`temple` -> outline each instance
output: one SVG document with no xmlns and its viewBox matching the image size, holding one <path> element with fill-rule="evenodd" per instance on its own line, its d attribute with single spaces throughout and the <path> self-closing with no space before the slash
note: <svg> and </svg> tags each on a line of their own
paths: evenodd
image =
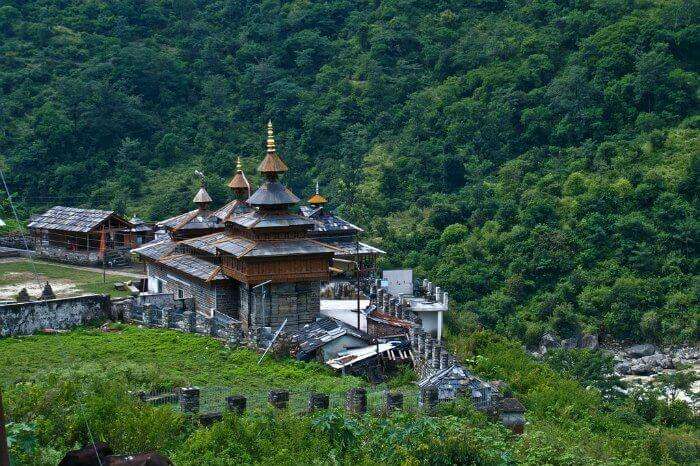
<svg viewBox="0 0 700 466">
<path fill-rule="evenodd" d="M 266 155 L 257 168 L 264 181 L 254 192 L 245 175 L 239 157 L 235 174 L 228 185 L 233 193 L 233 199 L 217 210 L 209 209 L 213 201 L 207 192 L 203 175 L 199 190 L 193 199 L 196 209 L 160 222 L 156 225 L 165 231 L 167 235 L 132 251 L 147 265 L 148 293 L 174 294 L 176 298 L 193 298 L 197 313 L 212 317 L 217 312 L 239 320 L 243 329 L 250 332 L 263 327 L 277 328 L 286 322 L 286 329 L 293 330 L 315 321 L 320 311 L 320 291 L 322 284 L 330 281 L 333 273 L 342 270 L 334 266 L 334 259 L 351 257 L 356 264 L 361 260 L 370 261 L 383 251 L 359 242 L 358 236 L 363 230 L 325 210 L 326 199 L 317 190 L 307 206 L 298 209 L 299 198 L 279 180 L 289 169 L 277 152 L 271 121 L 267 129 Z"/>
</svg>

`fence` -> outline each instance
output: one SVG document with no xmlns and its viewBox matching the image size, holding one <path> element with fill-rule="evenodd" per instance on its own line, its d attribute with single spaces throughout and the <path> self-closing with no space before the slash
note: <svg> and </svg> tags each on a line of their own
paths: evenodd
<svg viewBox="0 0 700 466">
<path fill-rule="evenodd" d="M 242 413 L 247 410 L 260 410 L 272 407 L 289 410 L 293 412 L 307 412 L 316 409 L 345 409 L 354 413 L 369 413 L 378 415 L 390 411 L 400 410 L 406 412 L 417 412 L 422 410 L 433 411 L 438 403 L 437 392 L 431 396 L 434 389 L 430 388 L 419 391 L 411 388 L 401 392 L 369 388 L 354 388 L 345 393 L 320 393 L 308 391 L 270 390 L 255 389 L 241 390 L 228 387 L 209 386 L 179 388 L 146 392 L 133 392 L 132 394 L 143 402 L 153 405 L 169 405 L 174 409 L 185 413 L 209 416 L 232 410 Z"/>
</svg>

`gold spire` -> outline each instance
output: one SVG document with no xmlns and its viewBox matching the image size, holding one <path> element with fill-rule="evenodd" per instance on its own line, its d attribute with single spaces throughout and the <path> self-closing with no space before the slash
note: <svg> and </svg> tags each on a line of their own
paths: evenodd
<svg viewBox="0 0 700 466">
<path fill-rule="evenodd" d="M 327 201 L 325 197 L 319 194 L 319 187 L 318 178 L 316 181 L 316 187 L 315 194 L 310 197 L 308 201 L 310 205 L 316 205 L 318 206 L 327 203 Z"/>
<path fill-rule="evenodd" d="M 237 158 L 237 160 L 236 167 L 237 171 L 242 171 L 242 163 L 239 155 Z"/>
<path fill-rule="evenodd" d="M 242 164 L 240 156 L 238 155 L 236 165 L 236 172 L 234 176 L 228 184 L 229 187 L 238 195 L 250 194 L 251 187 L 244 173 L 242 168 Z"/>
<path fill-rule="evenodd" d="M 267 152 L 265 157 L 258 167 L 258 171 L 270 179 L 276 179 L 277 175 L 285 172 L 289 169 L 286 165 L 276 153 L 274 134 L 273 126 L 271 121 L 269 121 L 267 127 Z"/>
</svg>

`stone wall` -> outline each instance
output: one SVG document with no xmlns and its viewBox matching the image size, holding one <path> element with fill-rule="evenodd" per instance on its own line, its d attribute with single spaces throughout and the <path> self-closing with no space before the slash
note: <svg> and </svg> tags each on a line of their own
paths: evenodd
<svg viewBox="0 0 700 466">
<path fill-rule="evenodd" d="M 11 233 L 9 234 L 0 236 L 0 247 L 4 247 L 18 249 L 26 249 L 27 246 L 30 250 L 34 248 L 34 244 L 28 236 L 27 239 L 26 247 L 22 236 L 18 233 Z"/>
<path fill-rule="evenodd" d="M 294 331 L 307 324 L 315 321 L 320 312 L 320 282 L 301 282 L 299 283 L 274 283 L 266 285 L 264 292 L 261 288 L 253 289 L 245 285 L 240 287 L 240 310 L 239 317 L 245 329 L 252 330 L 262 327 L 278 328 L 287 319 L 286 331 Z"/>
<path fill-rule="evenodd" d="M 65 330 L 81 325 L 100 322 L 110 318 L 111 301 L 108 295 L 87 295 L 78 297 L 0 305 L 0 336 L 23 335 L 31 334 L 45 328 Z"/>
<path fill-rule="evenodd" d="M 102 260 L 101 256 L 97 250 L 85 251 L 71 251 L 64 248 L 36 243 L 36 257 L 60 262 L 78 265 L 98 266 L 102 266 Z M 132 260 L 128 249 L 116 249 L 107 252 L 106 264 L 108 267 L 127 264 Z"/>
<path fill-rule="evenodd" d="M 168 294 L 174 297 L 178 297 L 178 290 L 182 290 L 185 297 L 190 297 L 194 299 L 196 310 L 203 314 L 211 316 L 216 307 L 216 292 L 215 285 L 201 281 L 195 281 L 188 277 L 171 270 L 165 268 L 156 264 L 149 264 L 149 273 L 162 281 L 164 294 Z"/>
</svg>

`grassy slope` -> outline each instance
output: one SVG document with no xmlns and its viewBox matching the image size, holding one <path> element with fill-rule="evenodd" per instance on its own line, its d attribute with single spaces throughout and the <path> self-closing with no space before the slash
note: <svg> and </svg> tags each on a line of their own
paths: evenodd
<svg viewBox="0 0 700 466">
<path fill-rule="evenodd" d="M 140 379 L 138 372 L 156 372 L 161 380 L 151 380 L 151 384 L 170 388 L 174 385 L 191 384 L 206 386 L 227 386 L 241 391 L 279 387 L 294 390 L 318 390 L 326 392 L 344 391 L 360 382 L 352 377 L 338 378 L 320 365 L 287 360 L 278 362 L 267 357 L 261 365 L 257 364 L 258 354 L 246 349 L 230 350 L 217 341 L 207 337 L 179 332 L 123 326 L 121 331 L 106 333 L 96 329 L 84 329 L 60 335 L 40 335 L 0 340 L 0 382 L 6 384 L 33 379 L 51 370 L 72 370 L 96 373 L 103 371 L 114 371 L 126 374 L 128 379 Z"/>
<path fill-rule="evenodd" d="M 103 282 L 101 273 L 78 269 L 76 268 L 49 263 L 39 262 L 34 262 L 41 281 L 50 280 L 69 280 L 75 283 L 80 291 L 87 293 L 104 294 L 109 294 L 112 296 L 126 296 L 129 292 L 115 290 L 114 285 L 115 282 L 124 282 L 132 279 L 130 277 L 110 274 L 106 275 L 106 283 Z M 27 261 L 12 262 L 0 263 L 0 285 L 4 285 L 15 284 L 28 281 L 26 277 L 6 276 L 7 273 L 34 273 L 31 264 Z"/>
</svg>

